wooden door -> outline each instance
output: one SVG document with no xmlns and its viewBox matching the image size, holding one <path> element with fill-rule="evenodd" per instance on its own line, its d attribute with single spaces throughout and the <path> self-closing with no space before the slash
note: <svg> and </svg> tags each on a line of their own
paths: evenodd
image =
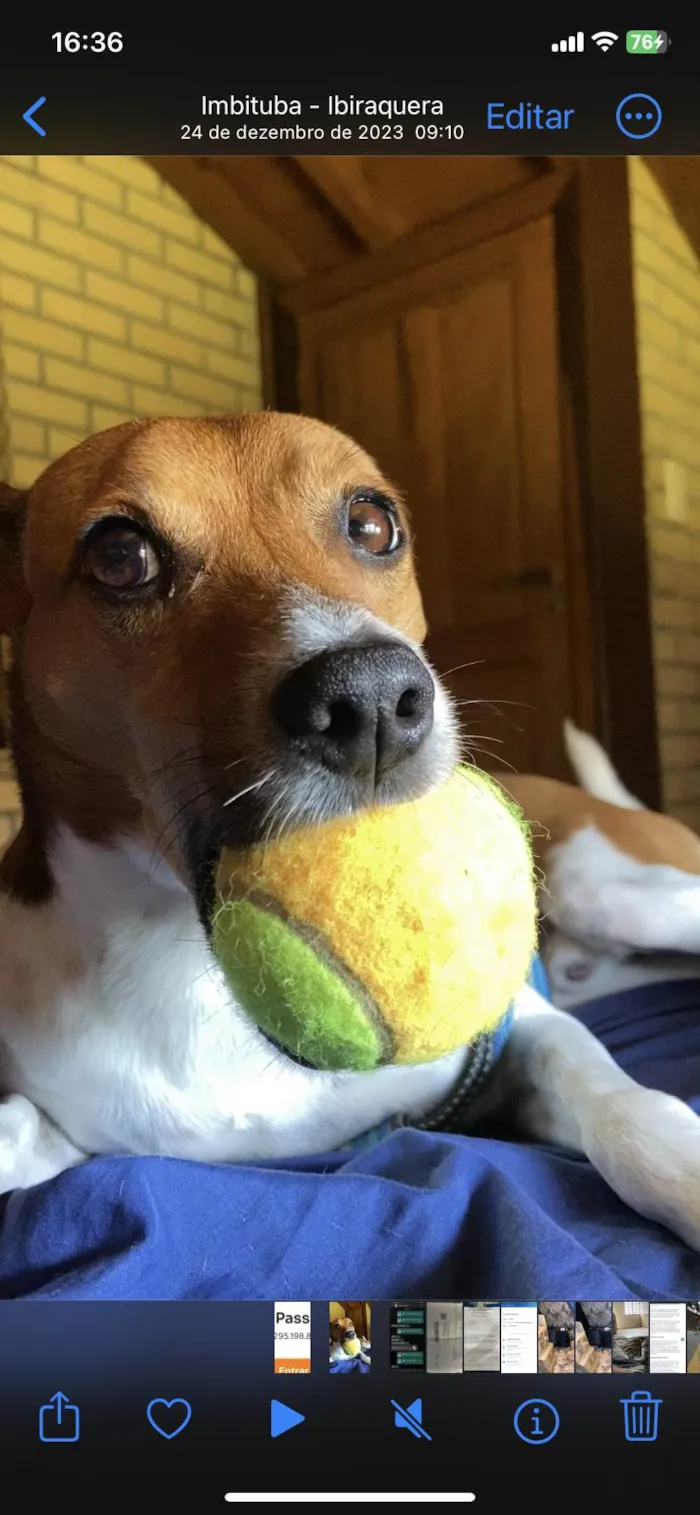
<svg viewBox="0 0 700 1515">
<path fill-rule="evenodd" d="M 416 533 L 419 574 L 429 628 L 427 651 L 460 702 L 463 726 L 475 758 L 487 767 L 512 766 L 567 777 L 560 733 L 564 716 L 577 714 L 570 630 L 571 605 L 567 592 L 565 514 L 553 216 L 549 215 L 477 245 L 387 278 L 385 255 L 381 281 L 299 316 L 300 406 L 353 434 L 406 493 Z"/>
</svg>

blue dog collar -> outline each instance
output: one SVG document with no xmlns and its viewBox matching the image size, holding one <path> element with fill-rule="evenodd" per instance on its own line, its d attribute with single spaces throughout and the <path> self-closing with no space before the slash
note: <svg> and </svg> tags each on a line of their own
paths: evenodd
<svg viewBox="0 0 700 1515">
<path fill-rule="evenodd" d="M 493 1031 L 478 1036 L 468 1049 L 467 1059 L 458 1083 L 448 1096 L 421 1122 L 400 1113 L 345 1145 L 347 1150 L 361 1150 L 375 1145 L 391 1132 L 408 1126 L 428 1132 L 458 1132 L 463 1130 L 468 1107 L 482 1091 L 500 1058 L 509 1036 L 514 1021 L 514 1006 L 512 1005 Z M 527 982 L 549 1001 L 550 995 L 546 973 L 540 958 L 534 958 Z"/>
<path fill-rule="evenodd" d="M 408 1127 L 428 1132 L 461 1131 L 464 1127 L 463 1114 L 484 1086 L 500 1056 L 511 1029 L 514 1014 L 512 1006 L 493 1032 L 480 1035 L 468 1048 L 466 1062 L 458 1082 L 447 1097 L 422 1121 L 400 1113 L 346 1144 L 342 1150 L 362 1150 L 375 1145 L 392 1132 Z"/>
<path fill-rule="evenodd" d="M 463 1128 L 463 1114 L 483 1089 L 494 1069 L 505 1046 L 513 1024 L 514 1010 L 512 1005 L 493 1032 L 481 1034 L 469 1047 L 466 1063 L 458 1083 L 447 1098 L 428 1116 L 420 1122 L 411 1122 L 404 1118 L 403 1124 L 415 1124 L 420 1129 L 426 1131 L 457 1131 Z"/>
</svg>

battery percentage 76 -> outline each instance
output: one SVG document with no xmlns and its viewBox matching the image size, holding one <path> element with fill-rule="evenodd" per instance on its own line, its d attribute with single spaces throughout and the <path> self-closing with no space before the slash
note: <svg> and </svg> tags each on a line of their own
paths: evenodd
<svg viewBox="0 0 700 1515">
<path fill-rule="evenodd" d="M 664 31 L 652 30 L 641 30 L 639 31 L 627 31 L 626 36 L 626 52 L 640 55 L 646 55 L 658 53 L 664 53 L 668 50 L 669 42 L 668 34 Z"/>
</svg>

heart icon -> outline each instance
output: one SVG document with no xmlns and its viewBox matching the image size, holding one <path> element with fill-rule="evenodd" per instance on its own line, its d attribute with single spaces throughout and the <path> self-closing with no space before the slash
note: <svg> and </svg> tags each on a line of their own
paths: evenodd
<svg viewBox="0 0 700 1515">
<path fill-rule="evenodd" d="M 147 1407 L 147 1417 L 151 1425 L 160 1435 L 169 1440 L 180 1434 L 186 1427 L 191 1419 L 192 1411 L 191 1406 L 186 1400 L 179 1398 L 168 1400 L 161 1398 L 156 1398 L 151 1401 Z"/>
</svg>

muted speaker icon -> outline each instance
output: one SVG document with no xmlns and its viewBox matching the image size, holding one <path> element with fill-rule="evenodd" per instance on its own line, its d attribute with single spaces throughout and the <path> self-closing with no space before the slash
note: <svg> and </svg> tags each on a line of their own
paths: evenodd
<svg viewBox="0 0 700 1515">
<path fill-rule="evenodd" d="M 395 1411 L 394 1423 L 397 1428 L 408 1429 L 415 1438 L 431 1441 L 432 1437 L 428 1433 L 423 1426 L 423 1410 L 422 1399 L 416 1398 L 406 1409 L 392 1399 L 391 1404 Z"/>
</svg>

